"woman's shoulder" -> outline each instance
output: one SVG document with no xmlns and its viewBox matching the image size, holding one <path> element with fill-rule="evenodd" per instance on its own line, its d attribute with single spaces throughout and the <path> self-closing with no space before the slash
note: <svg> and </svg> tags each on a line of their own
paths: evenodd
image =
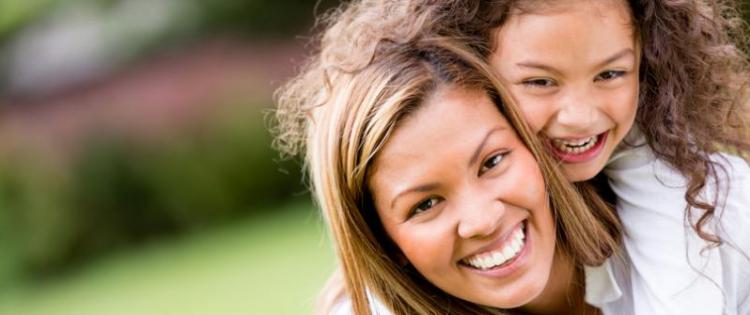
<svg viewBox="0 0 750 315">
<path fill-rule="evenodd" d="M 331 309 L 328 315 L 347 315 L 354 314 L 353 308 L 351 300 L 347 295 L 337 301 Z M 368 301 L 370 304 L 370 310 L 371 314 L 376 315 L 392 315 L 392 312 L 377 298 L 368 292 Z"/>
<path fill-rule="evenodd" d="M 348 297 L 339 301 L 331 308 L 329 314 L 327 315 L 345 315 L 354 314 L 352 305 L 351 301 Z"/>
</svg>

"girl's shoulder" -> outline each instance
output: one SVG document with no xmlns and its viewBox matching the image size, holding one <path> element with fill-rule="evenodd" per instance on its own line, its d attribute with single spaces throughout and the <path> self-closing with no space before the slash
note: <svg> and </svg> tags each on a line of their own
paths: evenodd
<svg viewBox="0 0 750 315">
<path fill-rule="evenodd" d="M 747 182 L 750 178 L 750 166 L 746 160 L 736 155 L 725 153 L 719 153 L 711 155 L 711 161 L 717 164 L 721 169 L 717 170 L 717 174 L 720 179 L 729 181 L 730 182 Z"/>
<path fill-rule="evenodd" d="M 647 144 L 641 142 L 635 145 L 628 145 L 618 149 L 613 156 L 607 163 L 604 172 L 611 181 L 618 182 L 625 181 L 648 182 L 652 181 L 660 186 L 670 187 L 668 188 L 684 187 L 688 179 L 667 162 L 659 158 Z M 721 186 L 731 185 L 740 187 L 750 185 L 750 166 L 746 160 L 736 155 L 725 153 L 713 153 L 708 158 L 713 164 L 715 177 L 711 180 L 711 175 L 705 184 L 711 189 L 718 183 L 720 187 L 719 191 L 725 190 Z"/>
<path fill-rule="evenodd" d="M 716 164 L 716 178 L 719 180 L 708 187 L 710 187 L 718 185 L 718 193 L 714 194 L 720 199 L 719 216 L 724 224 L 741 225 L 745 228 L 750 225 L 750 211 L 746 210 L 750 208 L 750 166 L 747 161 L 740 157 L 729 154 L 722 153 L 713 155 L 711 159 Z M 731 220 L 721 217 L 726 214 Z"/>
<path fill-rule="evenodd" d="M 733 209 L 745 209 L 750 207 L 750 166 L 747 161 L 740 157 L 735 155 L 724 153 L 710 155 L 710 159 L 714 164 L 714 177 L 706 182 L 707 195 L 718 199 L 718 210 L 730 211 L 736 211 Z M 750 212 L 746 211 L 740 211 L 747 214 L 747 220 L 750 220 Z"/>
</svg>

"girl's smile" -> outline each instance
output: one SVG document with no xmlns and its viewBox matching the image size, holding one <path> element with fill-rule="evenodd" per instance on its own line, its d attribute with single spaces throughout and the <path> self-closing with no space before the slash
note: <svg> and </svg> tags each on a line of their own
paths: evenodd
<svg viewBox="0 0 750 315">
<path fill-rule="evenodd" d="M 531 11 L 515 12 L 495 33 L 496 49 L 489 59 L 505 81 L 530 125 L 546 143 L 552 154 L 563 163 L 562 168 L 567 178 L 573 182 L 590 179 L 602 170 L 614 151 L 633 125 L 638 102 L 639 74 L 639 50 L 628 5 L 625 1 L 598 1 L 569 0 L 539 4 Z"/>
<path fill-rule="evenodd" d="M 593 160 L 602 152 L 608 136 L 609 130 L 600 134 L 584 138 L 570 139 L 545 139 L 545 142 L 552 153 L 555 156 L 561 161 L 565 163 L 585 163 Z"/>
</svg>

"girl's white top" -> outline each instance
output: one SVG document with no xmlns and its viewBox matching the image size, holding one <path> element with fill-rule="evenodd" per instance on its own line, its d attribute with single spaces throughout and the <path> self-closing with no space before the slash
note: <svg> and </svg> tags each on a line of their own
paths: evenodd
<svg viewBox="0 0 750 315">
<path fill-rule="evenodd" d="M 725 242 L 717 248 L 700 238 L 687 221 L 685 196 L 687 180 L 665 162 L 656 158 L 638 131 L 634 130 L 625 142 L 638 146 L 621 149 L 615 153 L 604 170 L 617 197 L 617 209 L 624 227 L 624 243 L 621 260 L 614 256 L 600 267 L 586 267 L 586 298 L 589 303 L 599 307 L 607 314 L 659 315 L 664 314 L 711 314 L 750 315 L 750 168 L 744 160 L 727 154 L 715 154 L 710 158 L 721 166 L 717 168 L 718 183 L 711 177 L 707 182 L 701 200 L 713 201 L 716 195 L 719 202 L 714 217 L 706 226 L 707 231 L 719 236 Z M 695 222 L 703 211 L 693 210 L 691 222 Z"/>
</svg>

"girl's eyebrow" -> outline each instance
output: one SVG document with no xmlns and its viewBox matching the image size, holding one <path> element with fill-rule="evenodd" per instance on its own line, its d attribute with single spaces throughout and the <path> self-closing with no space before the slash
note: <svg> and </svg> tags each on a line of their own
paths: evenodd
<svg viewBox="0 0 750 315">
<path fill-rule="evenodd" d="M 629 55 L 635 55 L 633 49 L 631 48 L 626 48 L 616 53 L 597 64 L 597 68 L 599 68 L 618 60 Z"/>
<path fill-rule="evenodd" d="M 600 68 L 606 65 L 622 58 L 630 55 L 634 55 L 634 52 L 632 48 L 626 48 L 608 57 L 602 61 L 596 64 L 595 68 Z M 559 74 L 558 70 L 553 67 L 539 62 L 533 61 L 523 61 L 515 64 L 518 66 L 528 68 L 533 68 L 540 69 L 545 71 L 554 73 Z"/>
<path fill-rule="evenodd" d="M 533 61 L 523 61 L 515 64 L 518 65 L 516 66 L 527 68 L 531 68 L 543 70 L 558 75 L 560 74 L 558 70 L 548 65 L 539 62 Z"/>
</svg>

